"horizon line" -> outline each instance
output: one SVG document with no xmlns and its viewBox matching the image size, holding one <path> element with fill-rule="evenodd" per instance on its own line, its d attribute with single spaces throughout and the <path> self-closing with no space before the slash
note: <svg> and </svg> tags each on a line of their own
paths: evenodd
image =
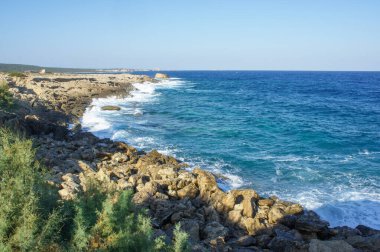
<svg viewBox="0 0 380 252">
<path fill-rule="evenodd" d="M 31 66 L 45 68 L 53 68 L 70 69 L 74 69 L 97 70 L 112 70 L 121 69 L 136 70 L 156 72 L 161 71 L 257 71 L 290 72 L 380 72 L 380 70 L 346 70 L 348 69 L 343 70 L 329 69 L 330 70 L 324 69 L 162 69 L 158 67 L 148 68 L 143 68 L 123 67 L 101 68 L 95 67 L 97 68 L 87 67 L 72 67 L 50 66 L 43 66 L 30 64 L 14 63 L 0 63 L 6 65 L 18 65 Z"/>
</svg>

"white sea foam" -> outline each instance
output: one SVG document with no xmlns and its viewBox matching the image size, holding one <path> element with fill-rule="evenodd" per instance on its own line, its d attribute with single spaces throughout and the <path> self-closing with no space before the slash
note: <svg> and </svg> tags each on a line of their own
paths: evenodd
<svg viewBox="0 0 380 252">
<path fill-rule="evenodd" d="M 86 109 L 81 121 L 83 128 L 99 136 L 111 137 L 115 133 L 112 129 L 112 117 L 118 116 L 122 114 L 129 114 L 135 116 L 143 116 L 143 110 L 141 107 L 143 103 L 155 102 L 160 95 L 160 94 L 157 90 L 165 88 L 176 88 L 182 86 L 184 82 L 177 78 L 171 78 L 167 80 L 163 80 L 157 83 L 146 82 L 133 84 L 134 90 L 130 92 L 129 96 L 121 98 L 116 96 L 112 96 L 105 98 L 97 98 L 93 99 L 91 105 Z M 100 107 L 108 105 L 118 106 L 122 109 L 119 111 L 102 111 Z M 138 142 L 138 146 L 147 146 L 142 142 Z M 124 139 L 128 141 L 130 140 Z"/>
<path fill-rule="evenodd" d="M 361 155 L 369 155 L 370 153 L 367 149 L 363 149 L 365 150 L 359 151 L 360 156 Z"/>
<path fill-rule="evenodd" d="M 313 195 L 298 195 L 298 201 L 303 203 L 306 208 L 314 210 L 324 219 L 328 221 L 332 227 L 346 225 L 351 227 L 355 227 L 360 224 L 368 225 L 374 228 L 380 229 L 380 199 L 378 194 L 374 193 L 369 193 L 354 191 L 348 191 L 337 194 L 330 195 L 325 192 L 319 191 L 320 192 Z M 330 198 L 334 198 L 333 202 Z"/>
<path fill-rule="evenodd" d="M 103 117 L 100 114 L 101 112 L 98 106 L 92 106 L 88 108 L 87 108 L 82 118 L 82 124 L 83 128 L 84 128 L 91 132 L 96 132 L 109 129 L 111 128 L 111 124 Z"/>
<path fill-rule="evenodd" d="M 126 141 L 130 135 L 128 131 L 124 130 L 116 130 L 118 131 L 114 132 L 111 138 L 113 140 L 122 141 Z"/>
</svg>

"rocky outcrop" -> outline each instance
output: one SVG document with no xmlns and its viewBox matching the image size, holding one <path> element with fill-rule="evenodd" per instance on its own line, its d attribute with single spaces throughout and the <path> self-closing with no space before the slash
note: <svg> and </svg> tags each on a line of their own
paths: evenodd
<svg viewBox="0 0 380 252">
<path fill-rule="evenodd" d="M 107 111 L 117 111 L 121 110 L 121 108 L 117 106 L 113 106 L 109 105 L 107 106 L 102 106 L 101 109 Z"/>
<path fill-rule="evenodd" d="M 160 73 L 156 73 L 155 76 L 156 79 L 165 79 L 169 78 L 169 75 L 168 74 Z"/>
<path fill-rule="evenodd" d="M 23 130 L 34 138 L 34 144 L 37 149 L 37 158 L 51 170 L 52 175 L 49 182 L 59 187 L 59 195 L 65 200 L 74 199 L 79 191 L 86 190 L 86 180 L 91 179 L 97 180 L 105 186 L 120 190 L 134 190 L 133 200 L 138 206 L 147 208 L 151 217 L 155 232 L 171 238 L 175 224 L 180 223 L 183 230 L 187 232 L 194 251 L 380 251 L 380 231 L 363 226 L 355 228 L 344 227 L 332 228 L 315 213 L 304 209 L 298 204 L 281 200 L 276 197 L 264 198 L 252 189 L 242 189 L 226 192 L 220 189 L 214 174 L 198 168 L 189 171 L 187 165 L 169 156 L 163 155 L 156 151 L 146 153 L 124 143 L 98 138 L 90 133 L 82 132 L 79 126 L 69 131 L 65 126 L 75 111 L 79 116 L 91 98 L 119 90 L 119 86 L 126 87 L 128 82 L 121 84 L 118 75 L 106 77 L 112 84 L 103 84 L 104 79 L 85 75 L 66 76 L 45 74 L 43 81 L 35 76 L 27 76 L 28 83 L 18 80 L 8 79 L 14 96 L 18 99 L 19 109 L 17 113 L 0 111 L 0 124 Z M 84 89 L 76 96 L 69 91 L 76 82 L 76 86 Z M 63 103 L 65 99 L 72 101 L 74 105 Z M 132 77 L 137 81 L 144 77 Z M 113 88 L 114 83 L 118 88 Z"/>
<path fill-rule="evenodd" d="M 193 247 L 202 251 L 207 249 L 233 251 L 255 251 L 261 249 L 267 249 L 271 251 L 344 251 L 373 251 L 378 248 L 379 232 L 361 225 L 356 229 L 346 227 L 341 229 L 332 229 L 313 212 L 304 210 L 299 204 L 283 201 L 275 197 L 267 198 L 260 197 L 253 189 L 232 190 L 227 192 L 220 190 L 213 174 L 198 168 L 191 171 L 185 169 L 186 165 L 171 157 L 152 151 L 148 153 L 140 152 L 124 143 L 97 139 L 92 145 L 94 154 L 86 162 L 74 158 L 71 166 L 76 167 L 66 171 L 71 173 L 58 173 L 61 177 L 61 186 L 60 195 L 64 198 L 69 199 L 74 198 L 78 190 L 85 190 L 83 186 L 85 178 L 94 178 L 111 187 L 121 190 L 130 189 L 135 192 L 133 200 L 138 206 L 148 208 L 155 229 L 170 238 L 175 224 L 180 223 L 183 230 L 188 232 Z M 92 141 L 81 134 L 68 143 L 68 149 L 78 146 L 77 152 L 85 152 L 79 146 Z M 82 157 L 83 153 L 78 153 L 77 158 Z M 55 169 L 61 172 L 64 167 Z"/>
<path fill-rule="evenodd" d="M 93 98 L 104 97 L 111 95 L 123 96 L 127 96 L 133 88 L 132 83 L 156 81 L 148 76 L 141 75 L 123 74 L 69 74 L 47 73 L 43 74 L 28 73 L 25 78 L 11 77 L 8 74 L 0 73 L 0 80 L 3 79 L 7 81 L 19 107 L 18 114 L 24 116 L 32 113 L 51 123 L 66 126 L 70 122 L 78 122 L 80 117 L 82 116 L 86 108 L 91 102 Z"/>
</svg>

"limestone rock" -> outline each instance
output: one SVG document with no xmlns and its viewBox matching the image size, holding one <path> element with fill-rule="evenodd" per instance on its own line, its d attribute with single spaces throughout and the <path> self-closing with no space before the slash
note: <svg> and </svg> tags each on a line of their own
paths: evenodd
<svg viewBox="0 0 380 252">
<path fill-rule="evenodd" d="M 312 239 L 309 245 L 309 252 L 338 252 L 336 251 L 343 252 L 352 252 L 355 250 L 351 245 L 346 242 L 342 240 L 333 240 L 323 241 L 315 239 Z"/>
<path fill-rule="evenodd" d="M 228 232 L 228 229 L 219 223 L 217 222 L 212 222 L 207 224 L 203 231 L 205 239 L 214 239 L 218 237 L 223 237 L 227 236 Z"/>
<path fill-rule="evenodd" d="M 217 191 L 221 191 L 218 187 L 214 176 L 210 173 L 206 171 L 202 170 L 198 168 L 193 169 L 193 173 L 197 175 L 197 181 L 200 192 L 201 198 L 202 198 L 207 201 L 211 200 L 210 199 L 211 194 Z"/>
<path fill-rule="evenodd" d="M 256 212 L 256 201 L 257 201 L 259 197 L 258 195 L 254 190 L 250 189 L 245 189 L 243 190 L 232 190 L 230 193 L 234 196 L 235 200 L 235 204 L 242 204 L 243 208 L 243 215 L 247 217 L 252 218 L 255 216 Z"/>
<path fill-rule="evenodd" d="M 192 199 L 193 198 L 194 198 L 198 195 L 199 191 L 197 187 L 192 183 L 189 184 L 183 188 L 177 191 L 177 194 L 179 198 L 183 198 L 187 197 Z"/>
<path fill-rule="evenodd" d="M 317 233 L 327 229 L 328 225 L 329 225 L 328 222 L 321 220 L 319 216 L 315 213 L 311 211 L 309 211 L 303 215 L 298 218 L 297 219 L 295 223 L 295 228 L 298 230 L 311 233 Z"/>
<path fill-rule="evenodd" d="M 258 234 L 265 233 L 268 227 L 264 220 L 256 218 L 244 218 L 241 220 L 242 226 L 243 224 L 246 228 L 246 229 L 250 235 L 254 235 Z"/>
<path fill-rule="evenodd" d="M 186 220 L 184 220 L 180 221 L 180 225 L 182 230 L 186 232 L 189 236 L 189 240 L 194 242 L 198 242 L 200 240 L 199 231 L 200 233 L 199 226 L 199 225 L 197 221 L 190 219 Z"/>
<path fill-rule="evenodd" d="M 230 223 L 235 224 L 239 223 L 242 217 L 241 210 L 233 210 L 228 213 L 228 217 L 227 218 Z"/>
<path fill-rule="evenodd" d="M 349 236 L 346 240 L 346 242 L 356 248 L 369 251 L 380 251 L 380 233 L 376 233 L 378 234 L 375 234 L 367 236 L 359 236 L 361 235 Z"/>
<path fill-rule="evenodd" d="M 156 73 L 155 76 L 156 79 L 166 79 L 170 77 L 166 74 L 162 73 Z"/>
<path fill-rule="evenodd" d="M 256 239 L 254 237 L 249 235 L 245 235 L 245 236 L 240 237 L 231 243 L 234 244 L 235 246 L 235 244 L 240 246 L 245 247 L 251 246 L 256 244 Z"/>
<path fill-rule="evenodd" d="M 118 111 L 122 109 L 118 106 L 113 106 L 109 105 L 107 106 L 103 106 L 102 105 L 101 110 L 108 111 Z"/>
<path fill-rule="evenodd" d="M 270 210 L 268 214 L 268 218 L 269 222 L 273 224 L 278 222 L 280 220 L 286 215 L 284 210 L 281 208 L 274 205 Z"/>
</svg>

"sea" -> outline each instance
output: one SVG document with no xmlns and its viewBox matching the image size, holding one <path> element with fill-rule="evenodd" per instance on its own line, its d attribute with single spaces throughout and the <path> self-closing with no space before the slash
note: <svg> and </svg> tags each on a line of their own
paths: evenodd
<svg viewBox="0 0 380 252">
<path fill-rule="evenodd" d="M 354 227 L 361 224 L 380 229 L 380 72 L 319 72 L 297 71 L 168 71 L 169 78 L 156 83 L 135 83 L 135 89 L 127 98 L 113 97 L 94 99 L 82 118 L 82 128 L 100 137 L 123 141 L 142 150 L 149 151 L 155 149 L 164 154 L 171 155 L 189 164 L 190 168 L 199 167 L 217 174 L 220 187 L 226 191 L 237 188 L 253 188 L 262 196 L 274 195 L 286 200 L 298 202 L 306 208 L 317 212 L 321 218 L 330 222 L 330 226 L 347 226 Z M 101 111 L 103 105 L 115 105 L 122 108 L 118 111 Z M 155 72 L 137 72 L 154 77 Z"/>
</svg>

